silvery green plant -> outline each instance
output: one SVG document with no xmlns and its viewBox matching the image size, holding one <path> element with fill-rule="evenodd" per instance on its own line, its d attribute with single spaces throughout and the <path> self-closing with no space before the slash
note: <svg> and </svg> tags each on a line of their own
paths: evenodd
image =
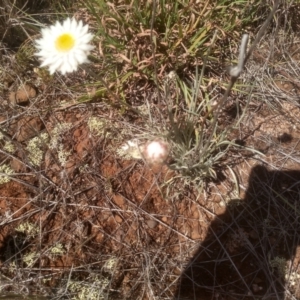
<svg viewBox="0 0 300 300">
<path fill-rule="evenodd" d="M 203 78 L 206 62 L 205 60 L 200 74 L 197 71 L 191 87 L 175 76 L 176 84 L 183 93 L 186 106 L 184 117 L 180 121 L 176 120 L 177 111 L 174 111 L 173 105 L 169 105 L 169 117 L 171 126 L 170 135 L 172 154 L 173 159 L 170 164 L 170 168 L 179 171 L 183 177 L 196 182 L 202 182 L 206 178 L 216 178 L 216 166 L 222 163 L 225 155 L 232 146 L 241 147 L 228 139 L 228 135 L 233 126 L 220 130 L 218 124 L 219 117 L 222 110 L 234 85 L 240 76 L 248 59 L 264 34 L 278 7 L 280 1 L 276 0 L 274 4 L 273 8 L 268 17 L 259 31 L 247 53 L 247 47 L 249 38 L 249 34 L 243 34 L 241 40 L 237 65 L 228 68 L 228 72 L 230 76 L 230 81 L 224 94 L 218 101 L 205 99 L 199 95 L 200 86 L 204 84 Z M 165 94 L 167 101 L 170 97 L 170 79 L 165 84 Z M 211 45 L 214 44 L 216 33 L 212 40 Z M 253 149 L 248 149 L 255 152 L 257 152 Z M 242 121 L 238 119 L 237 123 Z"/>
</svg>

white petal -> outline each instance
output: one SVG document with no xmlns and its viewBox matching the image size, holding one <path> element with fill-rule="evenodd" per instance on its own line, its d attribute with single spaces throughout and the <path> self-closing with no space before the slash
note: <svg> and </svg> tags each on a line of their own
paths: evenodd
<svg viewBox="0 0 300 300">
<path fill-rule="evenodd" d="M 81 33 L 83 35 L 87 34 L 88 30 L 88 25 L 86 25 L 82 28 Z"/>
<path fill-rule="evenodd" d="M 93 35 L 91 34 L 87 34 L 85 35 L 80 37 L 79 39 L 80 43 L 88 43 L 93 39 Z"/>
<path fill-rule="evenodd" d="M 57 60 L 56 62 L 52 64 L 49 68 L 50 69 L 50 73 L 53 74 L 56 70 L 60 70 L 60 69 L 63 64 L 63 60 Z"/>
<path fill-rule="evenodd" d="M 63 30 L 69 31 L 71 28 L 71 22 L 70 18 L 68 18 L 63 22 L 62 27 L 65 29 Z"/>
<path fill-rule="evenodd" d="M 71 20 L 70 27 L 70 31 L 72 32 L 76 32 L 78 25 L 77 26 L 77 22 L 74 18 Z"/>
</svg>

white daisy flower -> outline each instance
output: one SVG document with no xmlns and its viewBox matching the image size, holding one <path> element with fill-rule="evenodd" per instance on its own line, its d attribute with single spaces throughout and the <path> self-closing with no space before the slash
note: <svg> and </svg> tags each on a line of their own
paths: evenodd
<svg viewBox="0 0 300 300">
<path fill-rule="evenodd" d="M 42 35 L 41 39 L 36 41 L 36 46 L 39 51 L 35 54 L 39 56 L 42 62 L 41 67 L 48 66 L 51 74 L 58 70 L 63 74 L 77 70 L 79 64 L 88 62 L 87 56 L 94 47 L 88 43 L 93 39 L 92 33 L 88 33 L 88 25 L 83 26 L 82 20 L 78 22 L 74 19 L 67 18 L 62 24 L 58 22 L 48 28 L 44 28 L 41 33 Z"/>
</svg>

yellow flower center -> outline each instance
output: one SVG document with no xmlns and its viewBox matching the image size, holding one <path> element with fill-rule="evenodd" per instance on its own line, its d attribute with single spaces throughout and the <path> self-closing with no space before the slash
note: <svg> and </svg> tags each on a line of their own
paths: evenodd
<svg viewBox="0 0 300 300">
<path fill-rule="evenodd" d="M 67 33 L 61 35 L 56 39 L 55 44 L 56 49 L 60 52 L 66 52 L 72 49 L 75 43 L 75 40 L 71 34 Z"/>
</svg>

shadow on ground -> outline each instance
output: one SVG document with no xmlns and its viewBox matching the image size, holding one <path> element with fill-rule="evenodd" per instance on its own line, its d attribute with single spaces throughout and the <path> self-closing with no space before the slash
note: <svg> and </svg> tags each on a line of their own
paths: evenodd
<svg viewBox="0 0 300 300">
<path fill-rule="evenodd" d="M 180 279 L 175 298 L 176 300 L 183 299 L 195 300 L 222 299 L 300 299 L 299 284 L 286 260 L 291 260 L 293 267 L 299 265 L 300 255 L 300 233 L 300 171 L 268 171 L 264 166 L 256 166 L 251 170 L 248 189 L 244 200 L 233 200 L 224 214 L 217 217 L 212 223 L 208 234 L 193 258 L 188 264 Z M 295 297 L 287 295 L 286 289 L 290 291 Z"/>
</svg>

